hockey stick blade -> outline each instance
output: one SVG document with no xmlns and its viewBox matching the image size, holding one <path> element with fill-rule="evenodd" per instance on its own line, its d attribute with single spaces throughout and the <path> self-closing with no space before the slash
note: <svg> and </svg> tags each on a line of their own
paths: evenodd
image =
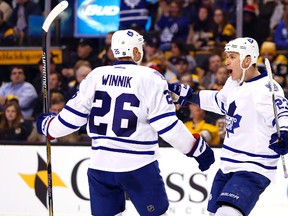
<svg viewBox="0 0 288 216">
<path fill-rule="evenodd" d="M 276 106 L 274 89 L 273 76 L 271 66 L 269 61 L 266 57 L 265 59 L 265 65 L 268 75 L 271 88 L 272 98 L 273 108 L 275 121 L 278 138 L 278 140 L 281 139 L 280 132 L 279 123 L 278 119 L 277 110 Z M 284 155 L 281 155 L 282 166 L 283 168 L 284 174 L 284 178 L 288 178 L 288 174 L 286 164 Z"/>
<path fill-rule="evenodd" d="M 62 1 L 57 5 L 56 5 L 50 13 L 49 13 L 42 26 L 42 29 L 46 32 L 48 32 L 50 26 L 57 16 L 62 12 L 68 7 L 68 2 L 66 1 Z"/>
</svg>

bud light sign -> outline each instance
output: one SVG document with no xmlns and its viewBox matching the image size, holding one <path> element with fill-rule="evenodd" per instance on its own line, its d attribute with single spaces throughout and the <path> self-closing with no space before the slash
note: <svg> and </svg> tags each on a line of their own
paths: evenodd
<svg viewBox="0 0 288 216">
<path fill-rule="evenodd" d="M 77 0 L 75 6 L 75 33 L 74 33 L 76 37 L 103 37 L 109 32 L 118 30 L 119 26 L 120 1 L 121 0 Z"/>
</svg>

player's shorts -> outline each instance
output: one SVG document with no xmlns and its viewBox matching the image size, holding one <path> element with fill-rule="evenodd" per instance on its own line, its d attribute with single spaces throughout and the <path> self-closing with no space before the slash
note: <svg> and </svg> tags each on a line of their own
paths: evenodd
<svg viewBox="0 0 288 216">
<path fill-rule="evenodd" d="M 266 177 L 260 174 L 253 172 L 244 171 L 240 171 L 232 173 L 225 174 L 219 169 L 214 179 L 209 199 L 208 206 L 208 211 L 214 213 L 215 213 L 220 206 L 225 205 L 231 206 L 236 208 L 240 211 L 246 216 L 251 212 L 263 191 L 267 188 L 271 181 Z"/>
<path fill-rule="evenodd" d="M 88 171 L 88 176 L 90 196 L 91 211 L 93 216 L 112 216 L 124 211 L 125 209 L 125 192 L 126 192 L 138 212 L 142 216 L 158 216 L 165 213 L 168 209 L 169 204 L 163 180 L 160 174 L 160 171 L 157 160 L 137 170 L 126 172 L 110 172 L 97 170 L 89 168 Z"/>
</svg>

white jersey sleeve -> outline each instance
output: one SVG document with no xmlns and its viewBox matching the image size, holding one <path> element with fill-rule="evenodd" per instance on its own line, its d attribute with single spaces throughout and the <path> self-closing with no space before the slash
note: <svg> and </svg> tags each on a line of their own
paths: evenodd
<svg viewBox="0 0 288 216">
<path fill-rule="evenodd" d="M 237 82 L 233 81 L 230 76 L 226 82 L 222 89 L 220 91 L 212 90 L 203 90 L 199 92 L 200 102 L 200 107 L 205 110 L 216 113 L 221 115 L 225 115 L 226 113 L 225 108 L 227 105 L 227 97 L 231 91 L 232 90 L 238 85 Z"/>
</svg>

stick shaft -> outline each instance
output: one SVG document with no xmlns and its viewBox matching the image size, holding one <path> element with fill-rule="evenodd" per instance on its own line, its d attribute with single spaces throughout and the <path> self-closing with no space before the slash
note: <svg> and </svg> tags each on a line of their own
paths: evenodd
<svg viewBox="0 0 288 216">
<path fill-rule="evenodd" d="M 42 53 L 43 71 L 42 78 L 43 78 L 42 82 L 43 86 L 43 109 L 44 113 L 48 112 L 49 110 L 49 105 L 50 101 L 48 100 L 50 99 L 49 82 L 48 63 L 47 56 L 47 32 L 43 31 L 42 34 Z M 46 137 L 46 144 L 47 164 L 47 173 L 48 183 L 47 187 L 48 197 L 48 204 L 49 216 L 53 216 L 53 203 L 52 182 L 52 175 L 51 154 L 51 144 L 50 140 Z"/>
<path fill-rule="evenodd" d="M 51 25 L 58 15 L 68 7 L 68 2 L 66 1 L 62 1 L 57 5 L 52 9 L 52 10 L 47 16 L 42 26 L 42 53 L 43 71 L 42 78 L 43 78 L 42 82 L 43 86 L 43 109 L 44 113 L 45 113 L 49 112 L 50 100 L 49 78 L 48 62 L 47 47 L 47 43 L 51 41 L 47 41 L 47 37 L 49 29 Z M 47 171 L 48 185 L 47 189 L 48 195 L 48 204 L 49 216 L 53 216 L 53 203 L 52 182 L 52 175 L 51 154 L 51 144 L 50 140 L 46 137 L 46 142 L 47 164 Z"/>
<path fill-rule="evenodd" d="M 274 87 L 273 76 L 271 66 L 269 61 L 266 57 L 265 62 L 265 64 L 267 71 L 270 83 L 272 97 L 272 101 L 274 114 L 276 129 L 278 137 L 278 140 L 281 140 L 280 128 L 279 123 L 277 109 L 275 99 L 275 94 Z M 286 163 L 284 155 L 279 156 L 281 157 L 282 165 L 285 179 L 286 178 L 288 178 L 288 174 L 287 170 Z"/>
</svg>

